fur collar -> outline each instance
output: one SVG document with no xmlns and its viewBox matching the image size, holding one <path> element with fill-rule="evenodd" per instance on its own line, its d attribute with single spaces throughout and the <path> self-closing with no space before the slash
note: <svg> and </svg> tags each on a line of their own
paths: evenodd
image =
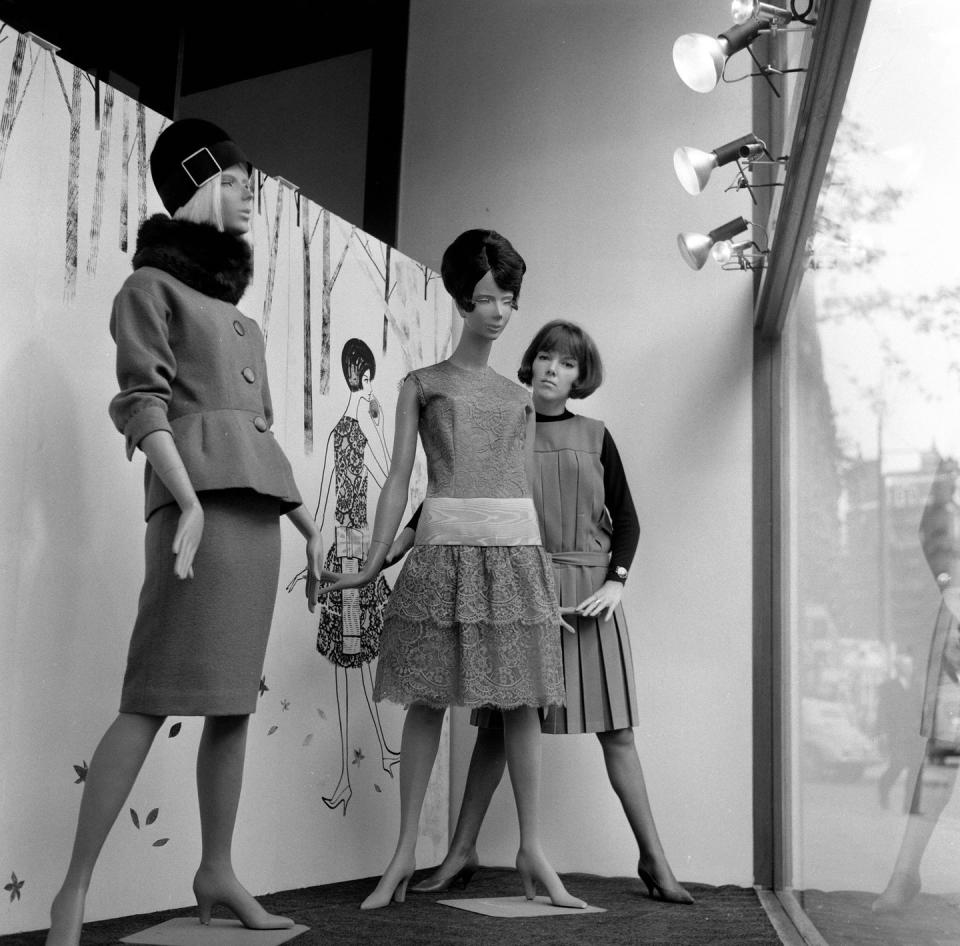
<svg viewBox="0 0 960 946">
<path fill-rule="evenodd" d="M 218 231 L 214 226 L 172 219 L 163 214 L 155 214 L 144 221 L 139 230 L 133 264 L 135 270 L 145 266 L 161 269 L 203 294 L 235 304 L 240 300 L 252 278 L 253 270 L 252 249 L 246 241 L 234 235 Z"/>
</svg>

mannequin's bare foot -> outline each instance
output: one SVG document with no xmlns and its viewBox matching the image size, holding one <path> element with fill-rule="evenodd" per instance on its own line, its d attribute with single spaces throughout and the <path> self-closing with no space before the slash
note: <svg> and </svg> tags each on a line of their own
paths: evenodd
<svg viewBox="0 0 960 946">
<path fill-rule="evenodd" d="M 880 896 L 875 899 L 871 906 L 872 911 L 878 913 L 896 913 L 904 910 L 920 891 L 921 883 L 919 875 L 911 873 L 895 873 L 889 879 L 887 886 Z"/>
<path fill-rule="evenodd" d="M 82 929 L 86 891 L 63 887 L 56 895 L 51 907 L 51 925 L 44 946 L 78 946 Z"/>
<path fill-rule="evenodd" d="M 201 867 L 194 878 L 193 887 L 198 906 L 200 922 L 205 925 L 210 923 L 212 907 L 218 904 L 228 909 L 249 929 L 267 930 L 272 929 L 286 929 L 294 926 L 294 920 L 268 913 L 240 883 L 232 872 L 217 872 Z"/>
</svg>

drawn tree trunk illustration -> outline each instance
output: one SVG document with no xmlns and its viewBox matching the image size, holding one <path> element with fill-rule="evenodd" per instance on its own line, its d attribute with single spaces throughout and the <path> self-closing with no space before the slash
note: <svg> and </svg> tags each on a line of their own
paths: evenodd
<svg viewBox="0 0 960 946">
<path fill-rule="evenodd" d="M 303 389 L 304 397 L 304 447 L 306 455 L 311 455 L 313 451 L 313 420 L 311 314 L 311 272 L 310 249 L 313 234 L 310 229 L 310 201 L 304 201 L 301 230 L 303 255 L 303 315 L 304 367 Z"/>
<path fill-rule="evenodd" d="M 125 254 L 128 247 L 128 219 L 129 189 L 128 185 L 129 171 L 129 162 L 131 154 L 129 146 L 129 124 L 128 101 L 127 96 L 122 97 L 122 146 L 120 211 L 119 230 L 119 247 Z"/>
<path fill-rule="evenodd" d="M 20 83 L 26 51 L 29 40 L 22 34 L 18 36 L 9 78 L 7 92 L 0 121 L 0 178 L 2 178 L 6 152 L 19 108 L 18 95 Z"/>
<path fill-rule="evenodd" d="M 423 295 L 424 301 L 428 301 L 428 291 L 430 282 L 438 277 L 438 274 L 422 263 L 417 263 L 416 265 L 423 275 Z"/>
<path fill-rule="evenodd" d="M 280 224 L 282 215 L 284 186 L 277 181 L 277 193 L 272 235 L 270 229 L 269 221 L 267 221 L 267 227 L 269 247 L 266 284 L 261 322 L 261 326 L 265 344 L 268 336 L 269 324 L 276 273 L 276 267 L 279 245 Z"/>
<path fill-rule="evenodd" d="M 87 266 L 87 276 L 94 276 L 96 272 L 103 212 L 104 188 L 110 149 L 114 95 L 114 89 L 110 86 L 105 86 L 104 99 L 101 113 L 100 134 L 97 167 L 94 188 L 94 196 L 90 230 L 90 248 Z"/>
<path fill-rule="evenodd" d="M 69 301 L 75 297 L 76 289 L 78 254 L 79 196 L 80 134 L 81 99 L 81 70 L 75 66 L 73 70 L 73 78 L 71 98 L 68 106 L 70 117 L 70 136 L 67 193 L 65 259 L 64 300 Z"/>
<path fill-rule="evenodd" d="M 147 164 L 146 141 L 146 117 L 144 104 L 137 102 L 137 157 L 138 179 L 138 231 L 146 217 L 147 209 Z"/>
<path fill-rule="evenodd" d="M 325 395 L 329 394 L 331 301 L 332 290 L 341 269 L 355 229 L 351 229 L 336 266 L 331 271 L 331 233 L 330 214 L 328 210 L 321 208 L 322 234 L 322 282 L 321 305 L 321 340 L 320 373 L 318 388 L 320 394 Z"/>
<path fill-rule="evenodd" d="M 390 286 L 391 264 L 391 247 L 388 243 L 385 248 L 384 279 L 384 302 L 389 303 L 391 290 Z M 388 321 L 384 316 L 382 334 L 382 352 L 385 356 L 387 351 L 388 327 Z"/>
</svg>

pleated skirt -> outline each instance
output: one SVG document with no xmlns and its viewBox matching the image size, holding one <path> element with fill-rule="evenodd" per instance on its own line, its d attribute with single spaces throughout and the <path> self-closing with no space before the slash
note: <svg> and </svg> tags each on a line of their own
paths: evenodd
<svg viewBox="0 0 960 946">
<path fill-rule="evenodd" d="M 610 621 L 564 614 L 564 619 L 576 629 L 576 634 L 563 630 L 561 638 L 566 704 L 546 707 L 541 711 L 541 731 L 553 734 L 602 732 L 635 727 L 638 723 L 636 688 L 629 634 L 622 608 L 618 605 Z M 577 553 L 559 553 L 552 557 L 555 583 L 561 608 L 575 606 L 599 588 L 605 579 L 607 565 L 591 554 L 583 555 L 588 563 L 576 562 Z M 493 707 L 483 707 L 471 713 L 471 722 L 480 726 L 502 726 L 500 715 Z"/>
<path fill-rule="evenodd" d="M 251 490 L 225 490 L 200 493 L 204 514 L 204 531 L 193 565 L 194 577 L 182 580 L 175 576 L 172 546 L 181 511 L 174 503 L 160 508 L 148 520 L 145 541 L 146 568 L 136 620 L 130 642 L 120 706 L 121 712 L 155 715 L 246 715 L 256 711 L 260 681 L 275 601 L 280 565 L 280 504 Z"/>
</svg>

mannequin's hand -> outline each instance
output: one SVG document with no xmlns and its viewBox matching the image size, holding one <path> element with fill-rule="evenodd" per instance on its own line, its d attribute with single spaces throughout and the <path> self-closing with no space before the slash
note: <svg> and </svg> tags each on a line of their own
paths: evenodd
<svg viewBox="0 0 960 946">
<path fill-rule="evenodd" d="M 599 589 L 575 607 L 576 612 L 586 617 L 598 617 L 602 612 L 606 612 L 602 619 L 607 622 L 612 616 L 615 609 L 620 603 L 624 586 L 619 581 L 606 581 Z"/>
<path fill-rule="evenodd" d="M 960 587 L 948 587 L 942 592 L 942 596 L 944 604 L 953 616 L 955 620 L 960 621 Z"/>
<path fill-rule="evenodd" d="M 322 585 L 315 590 L 317 598 L 332 592 L 364 586 L 378 576 L 379 569 L 366 565 L 358 573 L 345 573 L 323 570 L 320 577 Z"/>
<path fill-rule="evenodd" d="M 204 525 L 204 516 L 202 508 L 199 502 L 188 504 L 181 512 L 172 548 L 175 558 L 174 571 L 179 579 L 193 578 L 193 571 L 192 564 L 201 539 Z"/>
<path fill-rule="evenodd" d="M 308 538 L 306 545 L 307 566 L 305 570 L 307 574 L 306 586 L 305 590 L 309 611 L 314 613 L 318 597 L 318 586 L 323 568 L 323 551 L 322 538 L 318 532 Z"/>
<path fill-rule="evenodd" d="M 577 615 L 577 609 L 573 607 L 562 607 L 559 609 L 560 619 L 560 625 L 565 631 L 576 634 L 578 630 L 564 619 L 564 615 Z"/>
<path fill-rule="evenodd" d="M 413 547 L 415 538 L 415 531 L 405 527 L 396 538 L 390 547 L 384 560 L 382 568 L 386 568 L 391 566 L 397 562 Z"/>
</svg>

